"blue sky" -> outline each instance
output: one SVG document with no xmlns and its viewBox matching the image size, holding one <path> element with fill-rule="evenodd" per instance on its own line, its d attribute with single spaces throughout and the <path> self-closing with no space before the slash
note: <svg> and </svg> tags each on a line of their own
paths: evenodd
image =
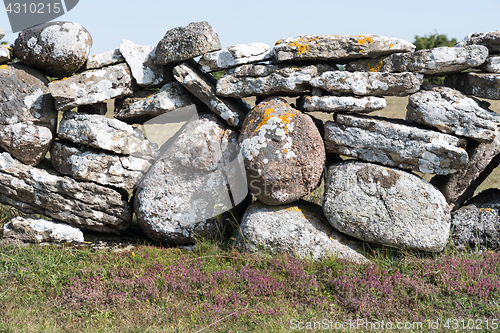
<svg viewBox="0 0 500 333">
<path fill-rule="evenodd" d="M 411 1 L 368 1 L 364 0 L 334 1 L 295 0 L 281 1 L 264 0 L 244 1 L 228 1 L 190 0 L 180 1 L 81 0 L 74 9 L 56 20 L 77 22 L 86 28 L 92 35 L 94 42 L 91 54 L 101 53 L 118 47 L 122 39 L 127 39 L 142 45 L 156 45 L 169 29 L 202 20 L 208 21 L 219 35 L 223 47 L 244 43 L 263 42 L 272 45 L 279 39 L 304 34 L 372 34 L 394 36 L 413 42 L 415 35 L 421 36 L 437 31 L 459 40 L 472 32 L 482 32 L 500 30 L 500 0 L 450 1 L 429 0 Z M 0 27 L 7 31 L 10 27 L 5 10 L 0 8 Z M 18 34 L 6 34 L 4 39 L 12 43 Z"/>
</svg>

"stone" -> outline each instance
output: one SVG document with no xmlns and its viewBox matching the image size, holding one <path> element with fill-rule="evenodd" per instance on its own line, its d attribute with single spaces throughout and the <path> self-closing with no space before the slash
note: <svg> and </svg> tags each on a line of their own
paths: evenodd
<svg viewBox="0 0 500 333">
<path fill-rule="evenodd" d="M 158 65 L 156 59 L 156 48 L 152 46 L 144 46 L 138 45 L 128 40 L 123 39 L 121 43 L 120 48 L 120 53 L 122 54 L 130 68 L 133 76 L 139 86 L 149 88 L 159 87 L 165 84 L 165 83 L 173 80 L 170 67 Z"/>
<path fill-rule="evenodd" d="M 12 59 L 12 49 L 10 46 L 6 45 L 0 45 L 0 65 L 10 62 Z"/>
<path fill-rule="evenodd" d="M 370 261 L 352 245 L 353 240 L 349 237 L 338 232 L 331 227 L 323 214 L 321 206 L 301 200 L 290 204 L 279 206 L 268 206 L 258 201 L 254 202 L 246 211 L 239 228 L 239 232 L 236 242 L 236 246 L 255 252 L 266 251 L 276 254 L 286 254 L 306 259 L 320 260 L 332 256 L 358 263 L 366 263 Z"/>
<path fill-rule="evenodd" d="M 100 69 L 87 71 L 77 75 L 50 83 L 49 88 L 50 92 L 56 101 L 56 107 L 58 111 L 65 111 L 81 105 L 100 103 L 110 99 L 122 97 L 133 94 L 133 79 L 129 67 L 125 64 L 119 64 Z"/>
<path fill-rule="evenodd" d="M 68 141 L 74 143 L 85 145 L 90 147 L 124 155 L 130 155 L 147 159 L 151 159 L 156 157 L 159 151 L 157 145 L 148 141 L 144 136 L 141 130 L 116 119 L 111 119 L 100 115 L 84 114 L 65 111 L 59 125 L 58 134 L 59 139 Z"/>
<path fill-rule="evenodd" d="M 451 214 L 452 222 L 451 243 L 459 250 L 476 250 L 480 251 L 493 250 L 497 251 L 500 250 L 500 191 L 497 189 L 489 189 L 480 193 L 468 201 L 466 205 L 457 210 Z"/>
<path fill-rule="evenodd" d="M 179 27 L 171 29 L 167 32 L 162 40 L 158 44 L 156 50 L 157 64 L 164 65 L 175 62 L 182 62 L 210 52 L 221 50 L 221 44 L 217 34 L 207 21 L 193 22 L 185 27 Z"/>
<path fill-rule="evenodd" d="M 500 55 L 491 55 L 486 59 L 485 63 L 478 67 L 482 70 L 482 71 L 491 73 L 495 73 L 500 74 Z"/>
<path fill-rule="evenodd" d="M 3 228 L 3 237 L 9 239 L 14 239 L 26 242 L 34 242 L 38 243 L 45 242 L 59 242 L 64 243 L 68 242 L 75 243 L 84 243 L 84 237 L 81 230 L 63 223 L 54 222 L 45 219 L 18 217 L 16 217 L 9 222 L 5 224 Z"/>
<path fill-rule="evenodd" d="M 369 95 L 374 96 L 405 96 L 418 91 L 423 81 L 423 75 L 418 73 L 405 72 L 401 73 L 358 72 L 353 73 L 346 71 L 331 71 L 323 73 L 309 82 L 314 87 L 323 89 L 335 95 L 346 94 L 351 94 L 365 96 Z"/>
<path fill-rule="evenodd" d="M 61 141 L 56 141 L 51 149 L 51 160 L 55 170 L 64 175 L 70 176 L 76 180 L 83 181 L 91 181 L 101 185 L 110 186 L 131 190 L 135 187 L 137 183 L 147 171 L 151 165 L 150 161 L 137 157 L 132 156 L 116 155 L 97 151 L 91 148 L 65 143 Z"/>
<path fill-rule="evenodd" d="M 486 46 L 491 54 L 500 53 L 500 31 L 490 31 L 492 32 L 480 33 L 473 33 L 468 35 L 461 41 L 454 46 L 458 47 L 462 47 L 470 45 L 481 45 Z"/>
<path fill-rule="evenodd" d="M 48 81 L 44 75 L 38 71 L 21 64 L 0 65 L 0 146 L 22 162 L 29 165 L 37 165 L 45 156 L 53 142 L 57 121 L 57 113 L 54 105 L 54 101 L 47 87 Z"/>
<path fill-rule="evenodd" d="M 69 76 L 77 71 L 84 64 L 88 57 L 93 43 L 90 33 L 83 27 L 77 23 L 67 22 L 50 22 L 33 26 L 20 32 L 18 37 L 15 42 L 13 52 L 15 57 L 19 58 L 23 63 L 31 67 L 38 69 L 46 75 L 56 77 L 64 77 Z"/>
<path fill-rule="evenodd" d="M 220 78 L 217 82 L 217 95 L 227 97 L 245 97 L 256 96 L 285 95 L 296 96 L 304 93 L 308 93 L 311 89 L 309 81 L 327 71 L 335 70 L 337 66 L 332 66 L 323 64 L 317 65 L 298 66 L 276 65 L 267 65 L 258 64 L 254 65 L 243 65 L 232 70 Z"/>
<path fill-rule="evenodd" d="M 79 70 L 84 71 L 95 69 L 99 69 L 107 66 L 114 65 L 125 62 L 125 59 L 121 53 L 119 48 L 112 50 L 102 53 L 94 55 L 88 58 L 84 65 Z"/>
<path fill-rule="evenodd" d="M 4 30 L 1 28 L 0 29 L 0 40 L 4 38 L 5 34 Z"/>
<path fill-rule="evenodd" d="M 107 113 L 107 103 L 96 103 L 94 104 L 82 105 L 78 106 L 77 111 L 77 112 L 82 113 L 104 115 Z"/>
<path fill-rule="evenodd" d="M 408 69 L 408 65 L 410 58 L 413 53 L 395 53 L 390 55 L 369 59 L 362 59 L 351 61 L 346 65 L 346 70 L 353 72 L 381 72 L 400 73 L 409 71 Z"/>
<path fill-rule="evenodd" d="M 375 162 L 388 166 L 417 171 L 422 173 L 449 174 L 457 172 L 466 167 L 468 162 L 468 155 L 464 149 L 466 141 L 457 137 L 425 129 L 417 128 L 406 122 L 395 119 L 336 113 L 334 117 L 335 122 L 329 121 L 325 123 L 325 144 L 327 152 L 353 157 L 369 162 Z"/>
<path fill-rule="evenodd" d="M 128 202 L 128 194 L 119 192 L 110 188 L 88 182 L 79 182 L 68 177 L 63 177 L 53 170 L 27 166 L 16 160 L 9 153 L 0 153 L 0 203 L 12 206 L 28 214 L 40 214 L 50 217 L 79 228 L 108 233 L 117 233 L 128 228 L 132 218 L 132 212 Z"/>
<path fill-rule="evenodd" d="M 445 78 L 444 85 L 454 88 L 465 94 L 488 99 L 499 100 L 500 98 L 500 74 L 485 73 L 469 72 L 451 75 Z"/>
<path fill-rule="evenodd" d="M 398 38 L 384 36 L 370 35 L 361 35 L 357 36 L 349 35 L 302 35 L 297 37 L 278 40 L 274 48 L 277 61 L 300 60 L 313 60 L 342 61 L 367 57 L 371 58 L 401 52 L 412 52 L 416 47 L 411 43 Z"/>
<path fill-rule="evenodd" d="M 238 44 L 215 52 L 205 53 L 198 63 L 200 70 L 206 73 L 223 70 L 247 64 L 259 62 L 269 61 L 274 58 L 274 52 L 272 48 L 266 44 L 262 43 L 252 43 L 248 44 Z"/>
<path fill-rule="evenodd" d="M 173 71 L 175 79 L 179 82 L 191 93 L 218 115 L 226 121 L 232 126 L 239 128 L 250 108 L 250 107 L 247 103 L 240 99 L 219 97 L 216 94 L 216 85 L 217 83 L 214 77 L 209 74 L 206 74 L 198 70 L 194 64 L 190 63 L 184 63 L 175 67 Z"/>
<path fill-rule="evenodd" d="M 330 166 L 326 175 L 323 208 L 326 217 L 332 226 L 339 231 L 364 241 L 407 249 L 435 252 L 442 251 L 447 243 L 450 231 L 451 218 L 446 201 L 442 194 L 430 184 L 418 176 L 396 169 L 358 161 L 346 161 Z"/>
<path fill-rule="evenodd" d="M 342 96 L 330 96 L 302 96 L 297 102 L 299 109 L 309 112 L 319 111 L 324 112 L 343 112 L 364 113 L 368 113 L 373 111 L 380 110 L 386 107 L 386 102 L 385 98 L 381 97 L 368 96 L 366 97 Z"/>
<path fill-rule="evenodd" d="M 325 160 L 325 151 L 322 138 L 316 126 L 310 117 L 292 108 L 285 100 L 278 98 L 269 98 L 254 107 L 245 119 L 240 136 L 238 140 L 244 160 L 250 192 L 260 201 L 269 205 L 280 205 L 290 203 L 307 195 L 319 185 L 323 171 Z"/>
<path fill-rule="evenodd" d="M 142 123 L 161 115 L 179 108 L 190 106 L 195 104 L 195 100 L 191 94 L 178 82 L 166 83 L 159 91 L 142 90 L 134 92 L 134 94 L 121 99 L 115 99 L 115 105 L 114 118 L 118 119 L 127 123 Z"/>
<path fill-rule="evenodd" d="M 414 94 L 409 97 L 409 103 L 407 107 L 406 120 L 435 128 L 441 132 L 469 138 L 482 142 L 491 142 L 495 137 L 500 125 L 500 116 L 487 108 L 482 107 L 480 100 L 466 96 L 454 89 L 446 87 L 434 85 L 424 85 L 421 91 Z"/>
</svg>

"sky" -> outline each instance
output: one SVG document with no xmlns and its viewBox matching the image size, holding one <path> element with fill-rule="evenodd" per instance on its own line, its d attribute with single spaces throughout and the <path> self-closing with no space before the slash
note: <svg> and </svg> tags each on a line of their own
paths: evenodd
<svg viewBox="0 0 500 333">
<path fill-rule="evenodd" d="M 137 44 L 155 46 L 169 29 L 187 25 L 191 22 L 208 21 L 218 34 L 223 47 L 254 42 L 262 42 L 272 46 L 279 39 L 306 34 L 360 35 L 365 34 L 385 35 L 404 39 L 413 43 L 415 35 L 422 36 L 437 32 L 459 40 L 473 32 L 484 32 L 500 30 L 500 0 L 451 1 L 429 0 L 409 1 L 405 0 L 391 1 L 345 0 L 341 1 L 289 0 L 220 1 L 198 0 L 170 1 L 133 0 L 80 0 L 78 4 L 68 13 L 55 20 L 79 23 L 89 31 L 93 38 L 92 55 L 118 48 L 122 39 L 127 39 Z M 0 10 L 0 26 L 7 32 L 10 28 L 6 12 L 2 6 Z M 14 42 L 18 34 L 8 33 L 2 41 Z"/>
</svg>

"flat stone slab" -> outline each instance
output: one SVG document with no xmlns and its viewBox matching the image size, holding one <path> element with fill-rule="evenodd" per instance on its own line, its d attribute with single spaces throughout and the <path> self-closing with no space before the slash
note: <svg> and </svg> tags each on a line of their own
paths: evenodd
<svg viewBox="0 0 500 333">
<path fill-rule="evenodd" d="M 483 142 L 491 142 L 495 138 L 500 125 L 500 116 L 487 108 L 483 108 L 481 100 L 467 97 L 455 89 L 440 86 L 424 85 L 421 91 L 414 94 L 409 97 L 409 103 L 407 107 L 406 120 L 435 128 L 441 132 L 469 138 Z"/>
<path fill-rule="evenodd" d="M 467 72 L 468 73 L 463 73 L 451 75 L 445 78 L 445 85 L 456 89 L 465 94 L 488 99 L 499 100 L 500 98 L 500 74 L 487 73 Z"/>
<path fill-rule="evenodd" d="M 325 144 L 327 152 L 353 157 L 369 162 L 375 162 L 388 166 L 417 171 L 423 173 L 448 174 L 455 173 L 466 167 L 468 162 L 468 156 L 465 150 L 460 147 L 465 147 L 465 140 L 457 137 L 429 130 L 417 128 L 406 122 L 384 118 L 344 114 L 335 114 L 335 122 L 329 121 L 325 123 Z"/>
<path fill-rule="evenodd" d="M 298 106 L 302 111 L 315 112 L 313 111 L 330 112 L 343 112 L 364 113 L 368 113 L 373 111 L 380 110 L 386 107 L 386 102 L 385 98 L 381 97 L 368 96 L 366 97 L 340 96 L 305 96 L 297 101 Z"/>
<path fill-rule="evenodd" d="M 299 201 L 287 205 L 277 206 L 268 206 L 256 200 L 246 211 L 239 228 L 240 232 L 236 241 L 236 246 L 255 252 L 266 251 L 273 253 L 286 254 L 305 259 L 319 260 L 332 256 L 358 263 L 366 263 L 370 261 L 352 245 L 353 239 L 336 231 L 330 226 L 323 213 L 321 206 L 304 201 Z"/>
<path fill-rule="evenodd" d="M 16 160 L 9 153 L 0 153 L 0 203 L 12 206 L 27 214 L 41 214 L 58 220 L 76 227 L 100 232 L 117 233 L 128 228 L 132 218 L 132 212 L 128 202 L 128 196 L 107 187 L 88 182 L 79 182 L 69 177 L 60 176 L 56 171 L 28 166 Z"/>
<path fill-rule="evenodd" d="M 323 208 L 326 217 L 332 226 L 339 231 L 362 240 L 379 244 L 401 248 L 433 252 L 442 251 L 447 243 L 450 231 L 450 216 L 447 203 L 442 194 L 430 184 L 416 175 L 396 169 L 358 161 L 347 161 L 331 165 L 326 175 Z"/>
<path fill-rule="evenodd" d="M 400 73 L 359 72 L 338 71 L 331 71 L 323 73 L 309 82 L 314 87 L 323 89 L 335 95 L 348 94 L 346 95 L 375 96 L 406 96 L 419 90 L 420 86 L 423 81 L 423 75 L 418 73 L 412 73 L 408 72 Z"/>
<path fill-rule="evenodd" d="M 249 44 L 239 44 L 217 51 L 204 54 L 198 63 L 202 72 L 208 73 L 227 69 L 246 64 L 272 60 L 274 57 L 274 52 L 272 48 L 266 44 L 262 43 L 251 43 Z"/>
<path fill-rule="evenodd" d="M 491 73 L 495 73 L 500 74 L 500 55 L 493 55 L 488 57 L 483 65 L 479 66 L 479 70 L 480 69 L 485 72 Z"/>
<path fill-rule="evenodd" d="M 12 49 L 10 46 L 6 45 L 0 45 L 0 65 L 10 62 L 12 59 Z"/>
<path fill-rule="evenodd" d="M 412 52 L 416 47 L 411 43 L 398 38 L 384 36 L 370 35 L 360 35 L 356 36 L 350 35 L 302 35 L 297 37 L 282 39 L 276 42 L 274 49 L 277 61 L 298 60 L 331 60 L 339 61 L 369 57 L 375 57 L 400 52 Z"/>
<path fill-rule="evenodd" d="M 69 110 L 80 105 L 100 103 L 110 99 L 122 97 L 133 94 L 132 83 L 133 79 L 128 65 L 124 64 L 119 64 L 100 69 L 87 71 L 77 75 L 50 83 L 49 88 L 50 92 L 56 101 L 56 109 L 59 111 Z"/>
<path fill-rule="evenodd" d="M 209 74 L 206 74 L 197 69 L 195 64 L 186 62 L 175 67 L 173 71 L 175 79 L 179 82 L 191 93 L 218 115 L 226 121 L 232 126 L 240 128 L 246 115 L 250 109 L 249 105 L 241 99 L 220 97 L 216 96 L 216 85 L 217 83 L 214 77 Z"/>
<path fill-rule="evenodd" d="M 327 71 L 337 70 L 337 66 L 323 65 L 292 66 L 282 65 L 265 65 L 258 64 L 254 65 L 243 65 L 230 71 L 217 81 L 217 95 L 227 97 L 241 97 L 279 95 L 286 95 L 295 96 L 310 92 L 311 88 L 309 81 Z"/>
<path fill-rule="evenodd" d="M 14 239 L 26 242 L 34 242 L 38 243 L 45 242 L 55 242 L 66 243 L 64 242 L 80 243 L 84 243 L 84 236 L 81 230 L 66 224 L 51 221 L 43 219 L 33 218 L 17 217 L 4 225 L 3 230 L 3 237 L 9 239 Z"/>
<path fill-rule="evenodd" d="M 351 61 L 346 64 L 346 70 L 350 72 L 379 72 L 400 73 L 408 71 L 408 65 L 410 57 L 412 53 L 395 53 L 389 55 L 375 58 L 363 59 L 355 60 Z"/>
<path fill-rule="evenodd" d="M 112 50 L 102 53 L 94 55 L 88 58 L 84 65 L 80 69 L 80 71 L 84 71 L 94 69 L 99 69 L 107 66 L 114 65 L 125 62 L 125 59 L 121 53 L 119 48 Z"/>
<path fill-rule="evenodd" d="M 491 54 L 500 53 L 500 30 L 496 31 L 481 33 L 472 33 L 465 37 L 462 41 L 458 42 L 455 46 L 460 47 L 471 45 L 481 45 L 486 46 Z"/>
</svg>

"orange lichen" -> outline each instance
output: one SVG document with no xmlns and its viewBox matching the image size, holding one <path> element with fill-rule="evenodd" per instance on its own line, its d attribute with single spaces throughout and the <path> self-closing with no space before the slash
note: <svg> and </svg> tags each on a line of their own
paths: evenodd
<svg viewBox="0 0 500 333">
<path fill-rule="evenodd" d="M 395 45 L 391 43 L 389 46 L 389 48 L 393 48 L 394 46 Z"/>
<path fill-rule="evenodd" d="M 496 88 L 499 89 L 500 89 L 500 81 L 499 81 Z"/>
<path fill-rule="evenodd" d="M 378 64 L 374 66 L 372 66 L 369 62 L 367 65 L 368 70 L 371 72 L 379 72 L 383 65 L 383 60 L 380 60 Z"/>
<path fill-rule="evenodd" d="M 2 65 L 1 67 L 0 65 L 0 69 L 4 69 L 7 68 L 7 65 Z"/>
<path fill-rule="evenodd" d="M 301 44 L 297 41 L 294 41 L 288 44 L 293 47 L 297 47 L 298 51 L 297 54 L 300 55 L 305 53 L 309 51 L 309 47 L 310 46 Z"/>
<path fill-rule="evenodd" d="M 357 42 L 359 45 L 363 45 L 364 43 L 369 42 L 370 44 L 373 43 L 373 38 L 371 37 L 363 37 L 365 38 L 361 38 L 357 40 Z M 364 36 L 359 36 L 362 37 Z"/>
<path fill-rule="evenodd" d="M 279 116 L 273 115 L 274 110 L 272 107 L 265 110 L 264 113 L 262 121 L 259 124 L 255 130 L 255 132 L 256 132 L 270 120 L 273 116 L 277 117 L 280 121 L 281 123 L 285 125 L 285 133 L 287 133 L 287 126 L 291 121 L 295 115 L 296 114 L 290 113 L 288 112 L 283 115 Z"/>
</svg>

